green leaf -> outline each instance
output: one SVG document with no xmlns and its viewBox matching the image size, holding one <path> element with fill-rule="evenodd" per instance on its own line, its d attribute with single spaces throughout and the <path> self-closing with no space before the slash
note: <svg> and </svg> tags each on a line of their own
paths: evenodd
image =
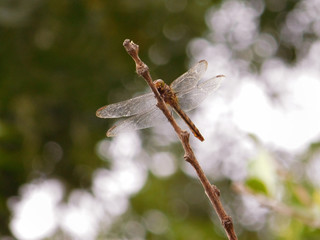
<svg viewBox="0 0 320 240">
<path fill-rule="evenodd" d="M 247 188 L 248 187 L 256 193 L 261 193 L 267 195 L 268 195 L 268 191 L 266 185 L 265 186 L 264 182 L 257 178 L 250 178 L 248 179 L 247 179 L 245 184 L 246 184 Z"/>
</svg>

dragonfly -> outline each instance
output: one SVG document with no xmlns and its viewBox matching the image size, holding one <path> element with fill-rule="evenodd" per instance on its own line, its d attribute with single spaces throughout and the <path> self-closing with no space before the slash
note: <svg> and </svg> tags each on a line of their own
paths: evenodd
<svg viewBox="0 0 320 240">
<path fill-rule="evenodd" d="M 218 75 L 212 78 L 202 81 L 201 79 L 207 68 L 208 64 L 206 60 L 201 60 L 186 72 L 175 80 L 169 86 L 161 79 L 155 80 L 153 83 L 156 87 L 159 93 L 167 105 L 170 111 L 174 110 L 184 121 L 190 129 L 194 136 L 204 142 L 204 138 L 198 129 L 185 112 L 192 110 L 199 106 L 202 101 L 211 93 L 218 89 L 222 80 L 226 77 L 223 75 Z M 96 111 L 96 116 L 100 118 L 123 118 L 107 131 L 107 136 L 110 137 L 118 135 L 120 133 L 131 130 L 137 130 L 155 126 L 161 122 L 166 121 L 166 118 L 161 110 L 157 106 L 157 101 L 153 92 L 151 92 L 123 101 L 104 106 L 100 108 Z"/>
</svg>

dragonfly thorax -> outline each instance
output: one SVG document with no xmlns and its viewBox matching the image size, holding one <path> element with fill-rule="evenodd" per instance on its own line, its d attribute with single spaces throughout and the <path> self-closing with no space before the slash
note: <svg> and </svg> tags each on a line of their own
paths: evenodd
<svg viewBox="0 0 320 240">
<path fill-rule="evenodd" d="M 172 106 L 173 104 L 174 106 L 177 102 L 177 98 L 176 95 L 173 91 L 163 80 L 159 79 L 157 80 L 155 80 L 154 83 L 158 91 L 166 103 Z"/>
</svg>

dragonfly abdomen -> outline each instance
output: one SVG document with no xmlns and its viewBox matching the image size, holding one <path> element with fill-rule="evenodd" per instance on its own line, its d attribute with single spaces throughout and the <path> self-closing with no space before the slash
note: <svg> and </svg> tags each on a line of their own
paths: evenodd
<svg viewBox="0 0 320 240">
<path fill-rule="evenodd" d="M 200 140 L 200 141 L 204 141 L 204 138 L 198 129 L 192 121 L 187 115 L 180 107 L 175 105 L 173 107 L 177 113 L 184 121 L 188 126 L 192 132 L 194 136 Z"/>
</svg>

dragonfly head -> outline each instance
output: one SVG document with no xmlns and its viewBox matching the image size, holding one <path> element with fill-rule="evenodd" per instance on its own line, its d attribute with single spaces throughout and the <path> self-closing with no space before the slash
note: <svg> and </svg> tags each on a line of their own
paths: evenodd
<svg viewBox="0 0 320 240">
<path fill-rule="evenodd" d="M 159 90 L 163 90 L 165 88 L 165 84 L 163 80 L 159 79 L 158 79 L 153 82 L 155 86 L 158 90 L 159 92 Z"/>
</svg>

